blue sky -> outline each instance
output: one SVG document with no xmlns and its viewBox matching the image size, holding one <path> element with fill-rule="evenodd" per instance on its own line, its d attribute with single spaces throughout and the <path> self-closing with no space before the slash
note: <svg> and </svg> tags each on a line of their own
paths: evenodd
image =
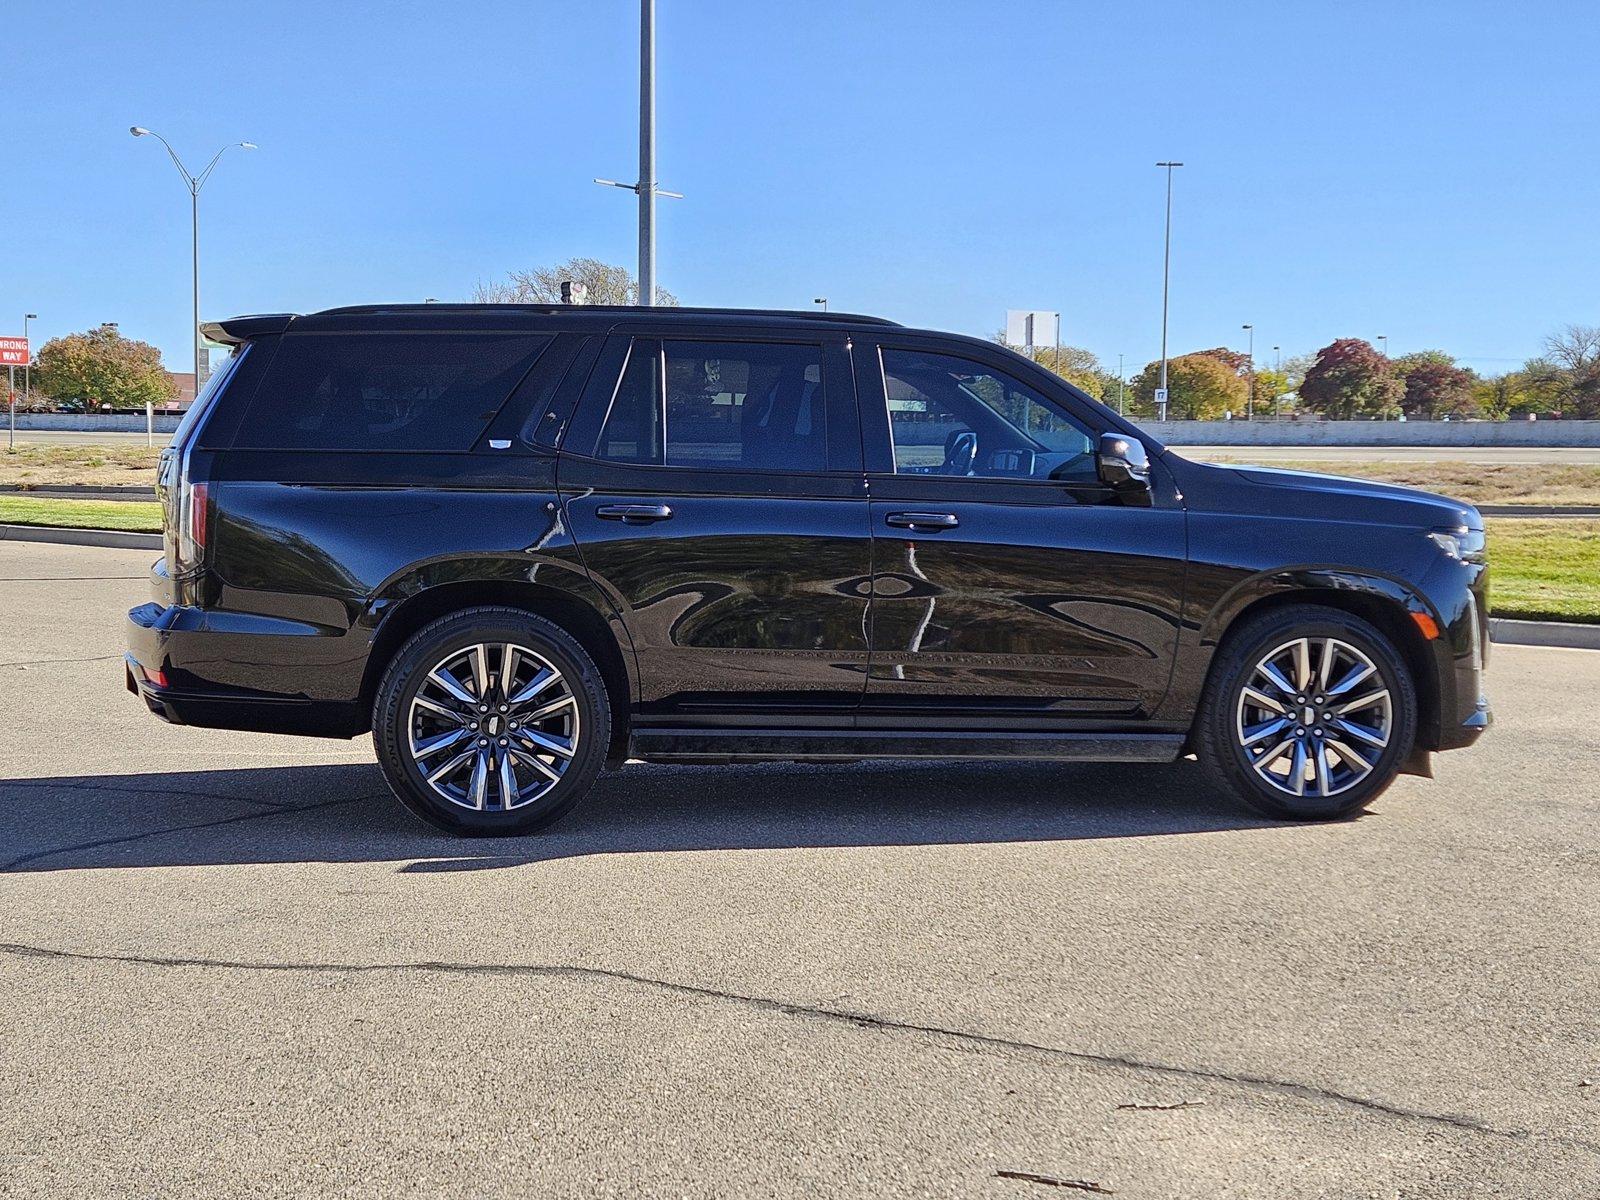
<svg viewBox="0 0 1600 1200">
<path fill-rule="evenodd" d="M 1392 352 L 1439 346 L 1486 372 L 1513 366 L 1561 323 L 1600 323 L 1600 92 L 1600 9 L 1583 2 L 1212 3 L 943 0 L 659 0 L 659 177 L 688 198 L 660 202 L 660 281 L 690 304 L 804 307 L 821 294 L 835 307 L 984 335 L 999 329 L 1006 307 L 1061 309 L 1065 339 L 1133 371 L 1159 352 L 1163 158 L 1185 161 L 1175 181 L 1172 352 L 1243 341 L 1242 322 L 1256 324 L 1258 357 L 1312 350 L 1339 336 L 1390 335 Z M 40 338 L 114 319 L 181 369 L 188 348 L 188 195 L 157 143 L 128 136 L 135 122 L 162 131 L 195 167 L 223 142 L 252 139 L 260 151 L 229 154 L 202 196 L 202 314 L 297 310 L 360 302 L 466 298 L 476 280 L 581 254 L 635 265 L 634 197 L 589 181 L 636 175 L 637 4 L 632 0 L 425 3 L 103 4 L 11 0 L 3 79 L 9 163 L 0 197 L 0 332 L 35 310 Z"/>
</svg>

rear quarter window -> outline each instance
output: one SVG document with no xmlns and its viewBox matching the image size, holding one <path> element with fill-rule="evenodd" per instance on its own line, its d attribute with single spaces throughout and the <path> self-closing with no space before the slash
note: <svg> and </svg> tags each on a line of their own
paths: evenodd
<svg viewBox="0 0 1600 1200">
<path fill-rule="evenodd" d="M 474 446 L 550 339 L 546 336 L 489 334 L 308 334 L 286 335 L 232 442 L 240 448 L 325 450 L 466 451 Z"/>
</svg>

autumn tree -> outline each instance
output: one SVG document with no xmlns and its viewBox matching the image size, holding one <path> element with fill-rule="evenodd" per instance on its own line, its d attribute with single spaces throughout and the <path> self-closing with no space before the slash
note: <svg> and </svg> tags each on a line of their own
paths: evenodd
<svg viewBox="0 0 1600 1200">
<path fill-rule="evenodd" d="M 1600 419 L 1600 327 L 1570 325 L 1546 339 L 1543 356 L 1527 362 L 1524 372 L 1534 390 L 1547 398 L 1551 411 L 1572 419 Z"/>
<path fill-rule="evenodd" d="M 159 351 L 149 343 L 125 338 L 113 327 L 103 326 L 90 330 L 53 339 L 41 347 L 33 371 L 33 388 L 59 402 L 78 399 L 94 407 L 108 405 L 115 409 L 142 409 L 146 403 L 163 404 L 177 397 L 177 383 L 162 367 Z"/>
<path fill-rule="evenodd" d="M 1017 348 L 1019 353 L 1031 356 L 1036 363 L 1054 372 L 1073 385 L 1096 399 L 1105 400 L 1108 396 L 1115 402 L 1116 379 L 1114 373 L 1107 372 L 1093 352 L 1079 347 L 1061 346 L 1058 351 L 1053 347 L 1034 347 L 1030 350 Z M 997 335 L 995 341 L 1003 341 L 1003 335 Z"/>
<path fill-rule="evenodd" d="M 1248 384 L 1231 367 L 1211 352 L 1197 352 L 1170 359 L 1168 363 L 1168 417 L 1174 419 L 1211 420 L 1222 419 L 1227 412 L 1241 410 L 1247 400 Z M 1161 363 L 1157 361 L 1147 365 L 1133 381 L 1131 392 L 1142 409 L 1150 409 L 1154 402 L 1154 392 L 1160 383 Z"/>
<path fill-rule="evenodd" d="M 1301 402 L 1308 409 L 1334 419 L 1350 420 L 1360 416 L 1387 416 L 1397 409 L 1405 387 L 1392 368 L 1392 363 L 1363 339 L 1346 338 L 1337 340 L 1319 351 L 1298 390 Z"/>
<path fill-rule="evenodd" d="M 1430 419 L 1476 415 L 1479 406 L 1473 391 L 1474 377 L 1471 372 L 1457 366 L 1452 357 L 1441 351 L 1429 350 L 1407 355 L 1395 361 L 1393 367 L 1405 386 L 1400 405 L 1408 417 Z"/>
<path fill-rule="evenodd" d="M 628 268 L 585 257 L 577 257 L 553 266 L 509 272 L 504 279 L 476 284 L 473 293 L 474 301 L 480 303 L 559 303 L 561 299 L 560 284 L 567 279 L 586 287 L 586 303 L 598 305 L 635 305 L 639 303 L 638 282 Z M 675 306 L 679 303 L 675 295 L 657 286 L 658 305 Z"/>
</svg>

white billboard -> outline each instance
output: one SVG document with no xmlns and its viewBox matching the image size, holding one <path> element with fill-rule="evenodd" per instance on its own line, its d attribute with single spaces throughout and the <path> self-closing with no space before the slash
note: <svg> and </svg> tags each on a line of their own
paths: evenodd
<svg viewBox="0 0 1600 1200">
<path fill-rule="evenodd" d="M 1054 346 L 1059 343 L 1060 325 L 1060 313 L 1047 310 L 1013 310 L 1006 311 L 1005 340 L 1007 345 L 1023 348 Z"/>
</svg>

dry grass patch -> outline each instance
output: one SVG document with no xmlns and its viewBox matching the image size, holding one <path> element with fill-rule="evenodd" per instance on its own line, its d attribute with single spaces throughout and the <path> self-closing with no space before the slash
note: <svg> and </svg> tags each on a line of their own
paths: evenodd
<svg viewBox="0 0 1600 1200">
<path fill-rule="evenodd" d="M 128 486 L 153 486 L 160 447 L 89 444 L 78 445 L 27 444 L 8 449 L 0 447 L 0 485 L 25 487 L 45 485 Z"/>
<path fill-rule="evenodd" d="M 1516 504 L 1562 506 L 1600 506 L 1600 464 L 1483 464 L 1457 461 L 1415 462 L 1378 461 L 1370 462 L 1298 460 L 1261 465 L 1361 478 L 1424 489 L 1474 504 Z M 1240 458 L 1214 460 L 1241 463 Z"/>
</svg>

